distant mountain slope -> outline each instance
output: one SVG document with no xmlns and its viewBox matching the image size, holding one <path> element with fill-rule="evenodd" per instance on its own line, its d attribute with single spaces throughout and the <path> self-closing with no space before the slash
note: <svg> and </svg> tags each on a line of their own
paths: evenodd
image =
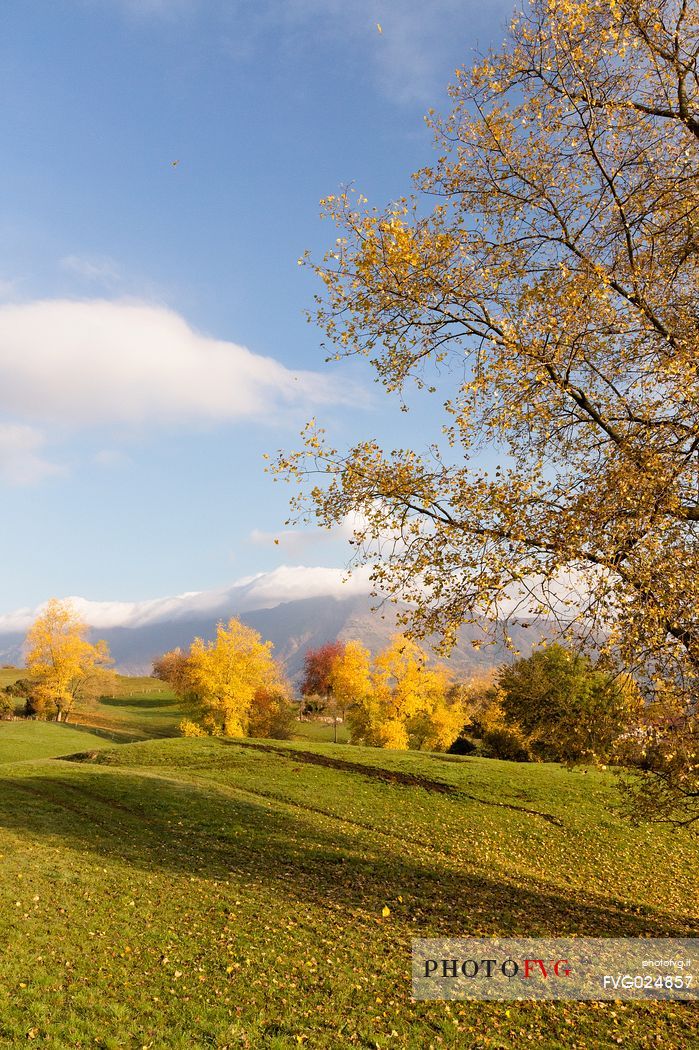
<svg viewBox="0 0 699 1050">
<path fill-rule="evenodd" d="M 357 639 L 373 653 L 384 647 L 393 633 L 400 629 L 396 619 L 397 608 L 387 603 L 379 610 L 372 610 L 373 600 L 367 595 L 354 595 L 346 598 L 327 596 L 313 597 L 283 602 L 269 608 L 240 611 L 235 601 L 214 611 L 132 626 L 119 626 L 94 629 L 93 636 L 107 639 L 118 670 L 124 673 L 138 674 L 149 673 L 153 660 L 165 651 L 176 647 L 187 648 L 196 636 L 212 639 L 217 621 L 235 615 L 273 642 L 275 656 L 283 661 L 290 677 L 297 681 L 302 671 L 304 654 L 309 649 L 335 639 Z M 501 643 L 476 650 L 470 642 L 482 639 L 482 630 L 476 625 L 464 627 L 459 633 L 457 644 L 448 662 L 457 675 L 468 676 L 512 658 Z M 529 655 L 534 645 L 548 634 L 541 624 L 527 628 L 515 623 L 510 629 L 515 646 L 524 655 Z M 0 632 L 0 663 L 20 663 L 24 632 Z"/>
</svg>

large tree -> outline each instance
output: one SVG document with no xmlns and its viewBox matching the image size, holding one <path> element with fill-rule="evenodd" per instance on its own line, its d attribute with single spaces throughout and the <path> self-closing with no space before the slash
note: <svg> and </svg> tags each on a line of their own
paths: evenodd
<svg viewBox="0 0 699 1050">
<path fill-rule="evenodd" d="M 176 671 L 175 687 L 192 708 L 198 722 L 205 732 L 225 736 L 242 736 L 264 731 L 264 727 L 274 722 L 280 709 L 288 706 L 288 687 L 281 668 L 272 655 L 272 642 L 262 640 L 259 633 L 232 617 L 227 624 L 218 623 L 215 641 L 208 642 L 198 638 L 192 643 L 184 668 Z"/>
<path fill-rule="evenodd" d="M 416 641 L 396 633 L 384 650 L 377 654 L 374 661 L 370 687 L 349 709 L 348 718 L 353 742 L 361 742 L 374 746 L 396 749 L 443 750 L 454 741 L 464 721 L 464 709 L 458 697 L 449 697 L 450 679 L 444 667 L 430 665 L 428 654 Z"/>
<path fill-rule="evenodd" d="M 371 690 L 371 659 L 369 650 L 356 640 L 350 640 L 343 644 L 342 650 L 333 661 L 330 679 L 332 687 L 332 694 L 336 705 L 340 710 L 344 720 L 348 708 L 363 699 Z"/>
<path fill-rule="evenodd" d="M 501 707 L 506 724 L 514 725 L 524 733 L 533 752 L 544 759 L 565 762 L 606 762 L 615 757 L 615 748 L 624 742 L 637 723 L 640 698 L 636 686 L 628 676 L 619 676 L 595 667 L 587 656 L 553 645 L 536 651 L 529 657 L 501 667 L 498 677 Z"/>
<path fill-rule="evenodd" d="M 42 717 L 53 718 L 57 721 L 66 721 L 76 703 L 93 699 L 113 689 L 113 674 L 109 669 L 111 660 L 107 643 L 102 640 L 93 643 L 89 641 L 89 628 L 69 602 L 51 599 L 28 631 L 25 644 L 25 659 L 32 691 L 27 702 L 28 710 Z"/>
<path fill-rule="evenodd" d="M 333 691 L 333 672 L 336 661 L 344 655 L 345 645 L 342 641 L 337 640 L 328 642 L 315 649 L 308 649 L 304 657 L 304 671 L 300 689 L 302 695 L 306 697 L 319 697 L 326 705 Z"/>
<path fill-rule="evenodd" d="M 504 49 L 457 73 L 449 116 L 430 116 L 439 152 L 435 164 L 416 174 L 416 193 L 378 211 L 352 190 L 326 198 L 325 210 L 339 228 L 337 243 L 316 268 L 324 283 L 317 314 L 339 356 L 367 355 L 387 389 L 408 403 L 410 384 L 446 392 L 443 423 L 427 448 L 385 451 L 372 439 L 339 453 L 311 426 L 302 453 L 281 455 L 278 470 L 314 479 L 310 506 L 326 526 L 357 514 L 360 558 L 376 558 L 372 540 L 388 537 L 374 571 L 378 587 L 414 602 L 413 628 L 441 632 L 449 643 L 459 625 L 485 612 L 497 618 L 516 593 L 533 609 L 561 612 L 550 591 L 572 580 L 575 603 L 565 621 L 584 625 L 621 667 L 635 672 L 647 694 L 669 712 L 649 729 L 647 762 L 664 776 L 665 816 L 682 800 L 685 821 L 699 815 L 696 713 L 699 667 L 699 262 L 699 9 L 693 0 L 533 0 L 514 21 Z M 480 452 L 501 452 L 499 467 L 485 470 Z"/>
</svg>

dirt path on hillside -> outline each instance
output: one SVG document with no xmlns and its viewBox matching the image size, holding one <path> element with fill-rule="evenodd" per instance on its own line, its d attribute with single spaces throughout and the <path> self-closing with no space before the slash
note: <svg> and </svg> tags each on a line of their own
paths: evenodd
<svg viewBox="0 0 699 1050">
<path fill-rule="evenodd" d="M 509 803 L 481 798 L 465 793 L 456 786 L 418 774 L 413 774 L 346 760 L 312 752 L 289 749 L 268 744 L 228 740 L 225 744 L 277 754 L 289 760 L 302 762 L 340 770 L 391 783 L 414 787 L 476 802 L 483 805 L 506 809 L 538 817 L 558 827 L 564 826 L 560 819 L 550 814 Z"/>
</svg>

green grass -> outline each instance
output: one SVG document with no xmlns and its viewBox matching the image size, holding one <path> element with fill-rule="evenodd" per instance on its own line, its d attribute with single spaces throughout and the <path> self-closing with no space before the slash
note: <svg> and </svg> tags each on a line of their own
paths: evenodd
<svg viewBox="0 0 699 1050">
<path fill-rule="evenodd" d="M 116 675 L 115 690 L 115 695 L 122 696 L 153 696 L 157 695 L 172 696 L 171 692 L 166 684 L 159 680 L 148 676 L 138 676 Z M 0 672 L 0 689 L 27 675 L 26 668 L 8 667 L 1 667 Z"/>
<path fill-rule="evenodd" d="M 6 668 L 0 668 L 0 689 L 2 689 L 9 685 L 13 684 L 26 673 L 23 669 L 14 668 L 10 667 Z"/>
<path fill-rule="evenodd" d="M 296 721 L 293 727 L 292 734 L 293 740 L 323 743 L 332 743 L 334 738 L 334 724 L 315 721 Z M 338 743 L 349 743 L 349 730 L 346 724 L 339 722 L 336 728 Z"/>
<path fill-rule="evenodd" d="M 173 694 L 169 686 L 161 680 L 148 676 L 138 676 L 116 675 L 116 685 L 114 691 L 114 696 L 125 697 L 158 697 L 171 698 Z"/>
<path fill-rule="evenodd" d="M 0 765 L 42 758 L 53 758 L 72 752 L 108 746 L 108 742 L 91 733 L 73 728 L 68 725 L 59 725 L 35 721 L 0 721 Z"/>
<path fill-rule="evenodd" d="M 164 737 L 176 735 L 183 716 L 182 708 L 171 691 L 161 686 L 159 689 L 139 688 L 139 679 L 129 679 L 135 686 L 129 690 L 123 679 L 115 697 L 105 697 L 88 705 L 78 705 L 71 715 L 71 721 L 114 734 L 115 738 L 139 739 Z"/>
<path fill-rule="evenodd" d="M 172 739 L 105 748 L 91 741 L 92 761 L 40 760 L 0 765 L 0 930 L 4 949 L 0 966 L 0 1046 L 105 1047 L 393 1048 L 466 1047 L 688 1047 L 699 1044 L 697 1013 L 684 1004 L 548 1003 L 412 1003 L 410 996 L 410 944 L 412 936 L 460 934 L 693 935 L 697 927 L 697 851 L 687 834 L 629 827 L 614 811 L 613 778 L 605 773 L 573 774 L 553 765 L 525 765 L 314 744 Z M 441 794 L 418 785 L 420 777 L 455 785 L 459 794 Z M 42 726 L 58 735 L 71 730 Z"/>
<path fill-rule="evenodd" d="M 181 708 L 172 691 L 165 683 L 146 676 L 141 677 L 116 675 L 113 695 L 89 702 L 78 702 L 70 714 L 69 722 L 76 726 L 86 727 L 117 741 L 157 738 L 177 735 L 177 727 L 183 716 Z M 0 690 L 26 675 L 26 670 L 15 668 L 0 669 Z M 18 709 L 23 707 L 22 701 L 17 701 Z"/>
</svg>

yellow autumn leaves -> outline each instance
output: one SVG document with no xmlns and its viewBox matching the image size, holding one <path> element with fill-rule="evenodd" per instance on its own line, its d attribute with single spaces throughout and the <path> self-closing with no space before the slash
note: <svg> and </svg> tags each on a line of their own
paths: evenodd
<svg viewBox="0 0 699 1050">
<path fill-rule="evenodd" d="M 371 522 L 370 536 L 400 536 L 381 550 L 357 537 L 357 562 L 371 563 L 376 588 L 409 606 L 414 628 L 452 640 L 462 622 L 511 613 L 560 615 L 556 594 L 561 579 L 574 578 L 580 601 L 564 607 L 584 638 L 607 638 L 606 655 L 619 669 L 636 674 L 649 702 L 673 695 L 658 736 L 658 769 L 671 796 L 695 806 L 699 785 L 695 738 L 677 740 L 678 708 L 694 726 L 699 685 L 699 403 L 696 304 L 699 297 L 699 176 L 699 5 L 665 0 L 535 0 L 515 18 L 507 44 L 474 69 L 460 70 L 450 91 L 452 111 L 443 119 L 430 115 L 438 152 L 434 164 L 415 175 L 415 193 L 378 211 L 351 192 L 327 197 L 323 209 L 340 236 L 316 269 L 323 284 L 316 318 L 340 356 L 365 354 L 381 383 L 407 406 L 413 385 L 445 389 L 444 412 L 431 433 L 419 433 L 421 450 L 382 447 L 369 436 L 343 451 L 325 445 L 321 430 L 306 433 L 307 448 L 279 456 L 277 471 L 309 485 L 294 507 L 327 527 L 356 516 Z M 392 717 L 399 690 L 366 709 L 366 738 L 403 747 L 411 715 Z M 479 457 L 501 457 L 501 470 L 483 469 Z M 411 710 L 411 691 L 406 687 L 403 711 Z M 685 754 L 683 773 L 669 765 Z"/>
<path fill-rule="evenodd" d="M 59 721 L 66 720 L 77 701 L 90 698 L 108 690 L 111 686 L 109 649 L 105 641 L 89 642 L 89 626 L 84 623 L 70 603 L 51 599 L 29 630 L 26 640 L 26 667 L 31 686 L 29 708 L 34 715 Z"/>
<path fill-rule="evenodd" d="M 181 723 L 181 729 L 185 735 L 260 736 L 288 736 L 288 728 L 294 714 L 290 701 L 290 689 L 280 666 L 272 657 L 272 643 L 263 641 L 258 633 L 232 617 L 227 623 L 218 623 L 214 641 L 196 638 L 187 654 L 176 650 L 165 654 L 154 666 L 154 673 L 168 682 L 188 707 L 191 715 Z"/>
<path fill-rule="evenodd" d="M 458 692 L 450 691 L 450 677 L 443 667 L 430 665 L 426 651 L 415 641 L 397 633 L 386 648 L 376 656 L 371 673 L 367 675 L 367 689 L 346 711 L 352 742 L 392 749 L 444 750 L 457 736 L 465 721 L 465 712 Z"/>
</svg>

